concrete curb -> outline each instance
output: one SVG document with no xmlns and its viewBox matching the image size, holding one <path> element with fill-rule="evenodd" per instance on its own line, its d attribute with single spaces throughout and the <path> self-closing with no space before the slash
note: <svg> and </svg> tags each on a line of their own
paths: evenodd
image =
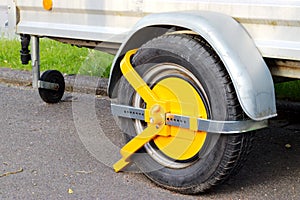
<svg viewBox="0 0 300 200">
<path fill-rule="evenodd" d="M 69 75 L 65 75 L 66 91 L 73 92 L 71 91 L 90 94 L 103 95 L 107 95 L 108 78 L 104 78 L 85 76 L 77 75 L 71 76 Z M 27 86 L 32 86 L 32 75 L 30 71 L 18 70 L 13 70 L 9 68 L 0 68 L 0 82 L 5 83 L 16 85 Z M 283 100 L 276 100 L 277 111 L 287 111 L 299 113 L 300 111 L 300 102 L 295 102 Z"/>
<path fill-rule="evenodd" d="M 277 110 L 283 112 L 300 113 L 300 102 L 296 102 L 285 100 L 276 100 L 276 102 Z"/>
<path fill-rule="evenodd" d="M 102 95 L 107 95 L 108 78 L 91 77 L 89 76 L 74 75 L 70 76 L 65 74 L 66 91 L 73 92 L 71 91 L 78 92 L 91 94 Z M 32 75 L 30 71 L 20 70 L 13 70 L 9 68 L 0 68 L 0 82 L 5 83 L 16 85 L 25 86 L 31 86 L 32 84 Z"/>
</svg>

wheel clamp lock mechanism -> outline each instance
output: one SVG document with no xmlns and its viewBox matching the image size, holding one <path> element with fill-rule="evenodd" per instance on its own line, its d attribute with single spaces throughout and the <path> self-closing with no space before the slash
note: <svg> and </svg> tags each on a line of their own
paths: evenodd
<svg viewBox="0 0 300 200">
<path fill-rule="evenodd" d="M 157 96 L 134 69 L 131 64 L 130 59 L 136 52 L 137 50 L 128 51 L 121 62 L 121 71 L 129 83 L 147 104 L 147 108 L 145 109 L 122 105 L 111 104 L 112 115 L 145 121 L 149 125 L 141 133 L 137 135 L 120 150 L 122 157 L 113 167 L 116 172 L 118 172 L 125 168 L 130 162 L 130 157 L 142 147 L 153 139 L 158 136 L 168 137 L 173 135 L 169 128 L 171 126 L 179 127 L 189 129 L 196 131 L 202 131 L 223 134 L 229 134 L 240 133 L 262 128 L 267 127 L 267 120 L 259 121 L 248 120 L 244 121 L 220 121 L 198 118 L 194 116 L 186 116 L 170 113 L 172 102 L 162 101 Z M 188 113 L 193 113 L 193 106 L 186 106 L 192 110 Z"/>
</svg>

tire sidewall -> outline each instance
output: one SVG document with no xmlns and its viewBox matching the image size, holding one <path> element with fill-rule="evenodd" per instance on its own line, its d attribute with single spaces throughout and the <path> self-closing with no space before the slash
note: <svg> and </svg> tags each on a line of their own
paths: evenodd
<svg viewBox="0 0 300 200">
<path fill-rule="evenodd" d="M 226 101 L 226 92 L 223 85 L 220 82 L 220 77 L 216 76 L 218 61 L 211 56 L 209 50 L 205 48 L 194 40 L 194 44 L 186 44 L 191 41 L 182 39 L 180 43 L 172 37 L 162 37 L 143 46 L 134 57 L 132 61 L 138 73 L 143 77 L 145 72 L 158 63 L 164 62 L 173 63 L 184 67 L 197 77 L 204 89 L 208 98 L 210 110 L 210 115 L 211 119 L 220 120 L 230 120 L 228 113 Z M 180 190 L 185 191 L 189 188 L 193 188 L 197 187 L 199 191 L 205 189 L 214 176 L 222 159 L 226 146 L 226 137 L 214 134 L 214 146 L 206 156 L 200 159 L 192 165 L 186 168 L 180 169 L 172 169 L 161 165 L 155 161 L 143 149 L 132 157 L 138 166 L 148 177 L 158 184 L 170 189 L 177 188 L 176 190 Z M 120 80 L 120 84 L 118 96 L 120 96 L 118 103 L 125 105 L 131 105 L 133 95 L 136 93 L 124 77 Z M 133 120 L 123 118 L 119 120 L 122 131 L 125 133 L 125 138 L 127 141 L 131 139 L 135 133 L 135 129 Z M 151 169 L 160 169 L 154 171 Z M 193 49 L 190 47 L 194 45 Z"/>
</svg>

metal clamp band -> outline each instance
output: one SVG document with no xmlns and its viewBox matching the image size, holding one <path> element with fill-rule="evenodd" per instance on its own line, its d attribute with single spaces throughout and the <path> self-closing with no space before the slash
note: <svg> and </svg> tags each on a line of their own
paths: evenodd
<svg viewBox="0 0 300 200">
<path fill-rule="evenodd" d="M 202 131 L 211 133 L 228 134 L 242 133 L 259 129 L 264 128 L 268 126 L 268 120 L 256 121 L 252 120 L 238 121 L 221 121 L 205 119 L 198 118 L 197 123 L 198 131 Z M 145 120 L 145 109 L 132 107 L 130 106 L 112 104 L 111 107 L 112 114 L 116 116 L 134 119 L 141 120 Z M 190 117 L 176 114 L 166 113 L 165 121 L 167 125 L 190 129 Z"/>
</svg>

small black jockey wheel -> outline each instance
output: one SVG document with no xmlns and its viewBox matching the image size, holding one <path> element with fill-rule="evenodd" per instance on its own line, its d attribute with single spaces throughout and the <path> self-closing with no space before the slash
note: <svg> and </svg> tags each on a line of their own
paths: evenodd
<svg viewBox="0 0 300 200">
<path fill-rule="evenodd" d="M 63 75 L 58 71 L 56 70 L 48 70 L 41 75 L 40 81 L 52 83 L 56 83 L 59 86 L 57 90 L 47 89 L 43 88 L 39 88 L 39 92 L 40 96 L 44 102 L 45 101 L 47 103 L 58 103 L 62 98 L 64 93 L 65 87 L 65 83 Z"/>
</svg>

